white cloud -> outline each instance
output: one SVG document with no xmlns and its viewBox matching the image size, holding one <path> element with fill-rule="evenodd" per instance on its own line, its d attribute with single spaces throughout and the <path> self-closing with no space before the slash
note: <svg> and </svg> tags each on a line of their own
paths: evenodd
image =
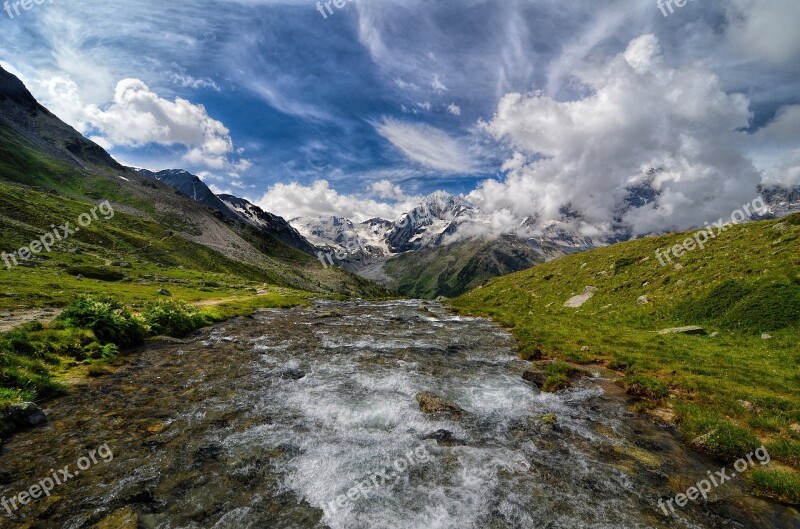
<svg viewBox="0 0 800 529">
<path fill-rule="evenodd" d="M 744 55 L 755 60 L 763 60 L 776 65 L 796 64 L 800 55 L 800 3 L 795 0 L 731 0 L 726 4 L 728 25 L 726 34 L 730 43 Z"/>
<path fill-rule="evenodd" d="M 370 189 L 371 192 L 380 198 L 384 199 L 403 200 L 408 198 L 398 185 L 393 184 L 388 180 L 384 179 L 371 184 Z"/>
<path fill-rule="evenodd" d="M 452 103 L 447 107 L 447 111 L 451 114 L 456 116 L 460 116 L 461 114 L 461 108 L 454 103 Z"/>
<path fill-rule="evenodd" d="M 378 133 L 389 141 L 409 159 L 431 169 L 452 173 L 471 173 L 474 169 L 474 162 L 464 146 L 439 129 L 423 124 L 403 122 L 388 118 L 375 126 Z"/>
<path fill-rule="evenodd" d="M 763 170 L 765 183 L 778 183 L 791 186 L 800 184 L 800 105 L 789 105 L 780 109 L 775 118 L 768 124 L 753 135 L 753 148 L 756 165 Z"/>
<path fill-rule="evenodd" d="M 230 133 L 223 123 L 210 117 L 203 106 L 178 97 L 171 101 L 160 97 L 139 79 L 125 79 L 118 81 L 112 102 L 102 107 L 94 104 L 84 105 L 80 97 L 77 85 L 68 78 L 54 76 L 46 84 L 54 112 L 81 132 L 91 134 L 93 140 L 107 148 L 115 146 L 138 147 L 153 143 L 168 146 L 180 145 L 188 149 L 183 159 L 188 163 L 236 172 L 245 171 L 252 165 L 247 159 L 231 159 L 234 149 Z"/>
<path fill-rule="evenodd" d="M 608 230 L 622 201 L 625 187 L 639 182 L 649 168 L 661 169 L 653 183 L 662 193 L 656 204 L 633 210 L 623 219 L 638 233 L 688 227 L 725 214 L 752 200 L 761 177 L 744 151 L 745 134 L 737 131 L 749 125 L 750 115 L 748 98 L 738 94 L 725 94 L 716 75 L 697 65 L 671 69 L 662 62 L 657 39 L 649 34 L 633 40 L 625 51 L 605 64 L 575 72 L 593 92 L 585 98 L 572 101 L 557 101 L 540 91 L 526 96 L 512 93 L 503 97 L 492 120 L 484 129 L 514 147 L 518 153 L 505 163 L 506 182 L 486 181 L 469 196 L 487 211 L 508 209 L 519 217 L 535 215 L 542 221 L 559 219 L 564 205 L 583 213 L 585 220 L 598 230 Z"/>
<path fill-rule="evenodd" d="M 400 203 L 390 204 L 354 195 L 344 195 L 331 188 L 329 183 L 324 180 L 318 180 L 308 187 L 295 182 L 288 184 L 275 184 L 255 203 L 265 210 L 289 219 L 300 217 L 308 217 L 312 218 L 334 216 L 347 218 L 357 222 L 361 222 L 377 217 L 388 219 L 394 219 L 410 209 L 410 204 L 404 202 Z M 379 183 L 378 187 L 383 189 L 384 185 Z"/>
</svg>

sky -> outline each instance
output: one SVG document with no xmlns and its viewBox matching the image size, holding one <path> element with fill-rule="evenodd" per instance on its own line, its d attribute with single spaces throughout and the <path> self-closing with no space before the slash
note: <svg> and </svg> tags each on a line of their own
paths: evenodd
<svg viewBox="0 0 800 529">
<path fill-rule="evenodd" d="M 755 199 L 759 182 L 800 185 L 800 3 L 796 0 L 691 0 L 681 7 L 652 0 L 349 0 L 329 9 L 310 0 L 172 0 L 45 0 L 42 4 L 0 12 L 0 65 L 20 77 L 45 106 L 127 165 L 152 169 L 182 168 L 200 176 L 216 192 L 231 192 L 287 218 L 337 215 L 360 221 L 373 217 L 396 218 L 423 196 L 439 189 L 464 196 L 510 226 L 527 217 L 554 220 L 566 210 L 581 212 L 585 234 L 604 233 L 617 220 L 626 187 L 644 182 L 650 169 L 658 169 L 652 183 L 661 193 L 657 202 L 625 213 L 624 221 L 637 233 L 683 228 L 719 218 Z"/>
</svg>

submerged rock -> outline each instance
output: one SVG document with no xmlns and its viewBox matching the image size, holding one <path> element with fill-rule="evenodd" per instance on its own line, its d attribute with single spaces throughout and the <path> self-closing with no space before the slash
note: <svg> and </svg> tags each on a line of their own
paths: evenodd
<svg viewBox="0 0 800 529">
<path fill-rule="evenodd" d="M 456 446 L 463 446 L 467 443 L 465 441 L 454 437 L 454 435 L 450 430 L 441 429 L 422 438 L 425 440 L 435 440 L 439 446 L 451 447 Z"/>
<path fill-rule="evenodd" d="M 284 370 L 279 373 L 278 377 L 284 380 L 298 380 L 302 379 L 306 376 L 305 372 L 299 369 L 293 368 L 289 368 Z"/>
<path fill-rule="evenodd" d="M 429 414 L 445 414 L 455 419 L 460 418 L 464 411 L 456 403 L 429 392 L 421 392 L 416 395 L 416 399 L 420 406 L 420 410 L 424 413 Z"/>
<path fill-rule="evenodd" d="M 96 524 L 92 529 L 137 529 L 139 520 L 139 518 L 133 510 L 129 508 L 125 508 L 116 511 Z"/>
</svg>

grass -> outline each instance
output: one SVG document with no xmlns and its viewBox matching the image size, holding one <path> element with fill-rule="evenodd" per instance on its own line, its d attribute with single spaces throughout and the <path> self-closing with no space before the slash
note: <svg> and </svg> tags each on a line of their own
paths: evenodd
<svg viewBox="0 0 800 529">
<path fill-rule="evenodd" d="M 241 300 L 230 300 L 202 310 L 181 302 L 169 301 L 155 301 L 138 308 L 125 306 L 109 298 L 96 299 L 81 297 L 68 306 L 57 320 L 49 324 L 32 323 L 10 332 L 0 334 L 0 415 L 11 403 L 45 399 L 62 394 L 68 390 L 64 380 L 72 379 L 75 372 L 84 367 L 86 376 L 100 376 L 106 372 L 105 364 L 116 361 L 122 352 L 144 342 L 147 337 L 162 335 L 180 338 L 203 326 L 237 316 L 244 316 L 262 308 L 288 307 L 307 304 L 311 294 L 287 289 L 278 289 L 274 292 Z M 7 432 L 7 427 L 0 422 L 0 436 Z"/>
<path fill-rule="evenodd" d="M 774 461 L 797 469 L 797 426 L 800 422 L 800 280 L 800 213 L 783 219 L 736 225 L 709 242 L 704 250 L 695 250 L 668 266 L 660 266 L 654 251 L 675 245 L 687 237 L 684 233 L 642 239 L 565 257 L 513 275 L 493 280 L 451 302 L 456 311 L 494 318 L 514 333 L 524 359 L 550 358 L 584 363 L 599 362 L 621 372 L 623 386 L 641 401 L 673 409 L 682 437 L 696 448 L 722 459 L 725 464 L 748 453 L 755 442 L 775 449 Z M 589 286 L 597 287 L 596 295 L 580 308 L 566 308 L 563 303 Z M 708 335 L 657 334 L 660 329 L 700 324 Z M 774 496 L 783 498 L 795 496 L 774 490 Z M 648 296 L 648 304 L 637 303 L 639 296 Z M 757 489 L 766 494 L 767 479 Z M 772 339 L 762 339 L 762 333 L 770 333 Z M 790 487 L 798 481 L 780 481 Z"/>
</svg>

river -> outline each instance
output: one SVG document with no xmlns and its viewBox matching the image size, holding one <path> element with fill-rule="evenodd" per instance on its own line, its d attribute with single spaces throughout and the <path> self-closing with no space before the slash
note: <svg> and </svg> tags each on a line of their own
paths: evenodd
<svg viewBox="0 0 800 529">
<path fill-rule="evenodd" d="M 667 517 L 657 504 L 721 467 L 683 448 L 669 429 L 630 412 L 621 393 L 599 368 L 571 389 L 546 395 L 520 377 L 528 364 L 518 358 L 511 335 L 490 321 L 454 315 L 436 303 L 421 311 L 417 301 L 391 301 L 378 303 L 317 301 L 313 307 L 262 311 L 202 330 L 184 341 L 160 341 L 132 354 L 124 366 L 109 375 L 85 382 L 65 397 L 47 403 L 48 426 L 14 435 L 0 453 L 0 495 L 10 498 L 67 465 L 77 471 L 77 462 L 101 446 L 107 447 L 88 466 L 45 496 L 10 512 L 0 509 L 0 527 L 71 529 L 90 527 L 182 529 L 204 528 L 457 529 L 564 528 L 800 528 L 798 511 L 745 495 L 735 479 L 715 490 L 709 503 L 692 504 Z M 414 397 L 428 391 L 457 403 L 463 414 L 425 415 Z"/>
</svg>

